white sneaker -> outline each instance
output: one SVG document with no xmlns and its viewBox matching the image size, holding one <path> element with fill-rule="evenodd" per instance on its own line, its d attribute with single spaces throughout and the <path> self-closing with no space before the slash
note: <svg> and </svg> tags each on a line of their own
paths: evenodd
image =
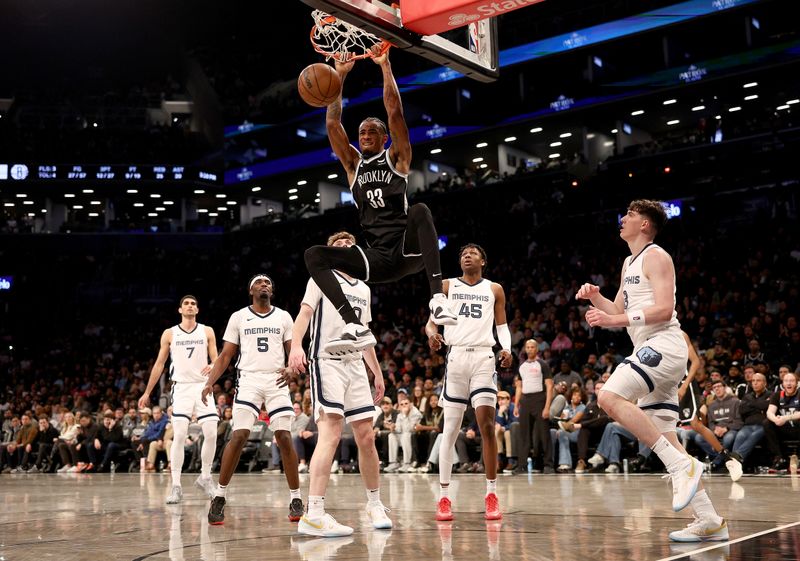
<svg viewBox="0 0 800 561">
<path fill-rule="evenodd" d="M 211 477 L 205 477 L 200 476 L 195 480 L 194 484 L 204 492 L 209 498 L 213 498 L 215 496 L 214 492 L 216 487 Z"/>
<path fill-rule="evenodd" d="M 376 345 L 376 340 L 374 335 L 369 328 L 357 323 L 348 323 L 343 330 L 341 335 L 337 338 L 329 340 L 324 346 L 324 352 L 335 355 L 345 353 L 353 353 Z"/>
<path fill-rule="evenodd" d="M 337 473 L 339 468 L 339 464 L 337 460 L 333 460 L 332 465 L 331 463 L 330 473 L 333 474 Z"/>
<path fill-rule="evenodd" d="M 399 469 L 398 471 L 402 473 L 409 473 L 414 471 L 414 469 L 410 463 L 404 463 Z"/>
<path fill-rule="evenodd" d="M 681 530 L 670 532 L 669 536 L 670 540 L 678 542 L 695 542 L 718 541 L 728 541 L 729 535 L 726 519 L 722 519 L 721 523 L 712 523 L 711 521 L 695 518 L 687 527 Z"/>
<path fill-rule="evenodd" d="M 429 301 L 429 307 L 431 315 L 430 318 L 433 323 L 437 325 L 456 325 L 457 321 L 457 316 L 449 309 L 449 302 L 446 296 L 442 293 L 438 293 Z"/>
<path fill-rule="evenodd" d="M 307 513 L 303 515 L 298 523 L 298 532 L 301 534 L 320 537 L 338 537 L 349 536 L 354 532 L 353 528 L 338 523 L 330 514 L 326 513 L 320 519 L 309 519 Z"/>
<path fill-rule="evenodd" d="M 300 463 L 298 466 L 298 473 L 306 473 L 308 470 L 308 464 L 304 463 Z"/>
<path fill-rule="evenodd" d="M 181 502 L 182 496 L 182 487 L 177 485 L 173 485 L 171 491 L 166 500 L 166 504 L 177 504 Z"/>
<path fill-rule="evenodd" d="M 72 467 L 71 465 L 64 465 L 57 470 L 57 473 L 65 473 L 69 471 Z"/>
<path fill-rule="evenodd" d="M 743 474 L 743 470 L 741 462 L 736 459 L 731 457 L 725 463 L 725 465 L 733 482 L 737 481 L 741 478 Z"/>
<path fill-rule="evenodd" d="M 688 457 L 689 463 L 675 472 L 668 475 L 672 478 L 673 492 L 673 511 L 679 511 L 686 507 L 694 496 L 697 491 L 703 472 L 703 463 L 697 459 L 692 457 Z"/>
<path fill-rule="evenodd" d="M 600 455 L 596 453 L 592 456 L 592 457 L 588 459 L 588 463 L 592 465 L 592 467 L 597 467 L 605 463 L 605 459 Z"/>
<path fill-rule="evenodd" d="M 388 509 L 380 502 L 375 503 L 368 503 L 366 507 L 367 515 L 375 529 L 391 529 L 393 526 L 393 521 L 387 516 Z"/>
<path fill-rule="evenodd" d="M 76 465 L 71 467 L 66 470 L 67 473 L 76 473 L 80 471 L 80 468 Z"/>
<path fill-rule="evenodd" d="M 388 465 L 384 470 L 385 473 L 391 473 L 396 472 L 399 470 L 400 466 L 397 462 L 393 462 Z"/>
<path fill-rule="evenodd" d="M 611 463 L 610 465 L 606 467 L 605 472 L 606 473 L 619 473 L 620 469 L 619 465 L 615 463 Z"/>
</svg>

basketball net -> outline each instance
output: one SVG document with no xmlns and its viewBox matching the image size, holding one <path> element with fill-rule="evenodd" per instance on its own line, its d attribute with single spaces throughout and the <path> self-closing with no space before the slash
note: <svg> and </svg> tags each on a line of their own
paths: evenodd
<svg viewBox="0 0 800 561">
<path fill-rule="evenodd" d="M 314 10 L 311 15 L 314 20 L 314 25 L 311 30 L 310 39 L 315 50 L 326 57 L 326 60 L 333 59 L 339 62 L 345 62 L 367 58 L 372 58 L 383 55 L 392 45 L 388 42 L 355 26 L 319 10 Z"/>
</svg>

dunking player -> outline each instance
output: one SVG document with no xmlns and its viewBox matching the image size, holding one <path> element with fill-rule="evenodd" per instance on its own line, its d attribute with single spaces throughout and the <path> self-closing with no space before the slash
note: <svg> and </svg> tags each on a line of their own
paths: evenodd
<svg viewBox="0 0 800 561">
<path fill-rule="evenodd" d="M 223 453 L 218 484 L 208 512 L 209 524 L 223 524 L 227 489 L 253 425 L 258 417 L 263 403 L 268 414 L 272 431 L 280 453 L 290 491 L 289 520 L 298 521 L 304 512 L 299 487 L 298 462 L 290 434 L 291 421 L 294 413 L 288 391 L 282 387 L 286 360 L 291 345 L 292 321 L 289 313 L 270 304 L 274 286 L 270 276 L 260 274 L 253 277 L 248 283 L 252 304 L 232 314 L 223 337 L 224 346 L 202 391 L 202 397 L 204 404 L 215 383 L 226 370 L 234 356 L 239 353 L 236 368 L 238 372 L 232 422 L 233 434 Z"/>
<path fill-rule="evenodd" d="M 626 214 L 621 221 L 620 237 L 628 244 L 631 254 L 623 264 L 620 287 L 614 301 L 601 296 L 598 286 L 586 283 L 578 290 L 576 298 L 590 300 L 592 305 L 585 315 L 591 327 L 627 327 L 635 349 L 613 373 L 598 395 L 599 405 L 659 456 L 671 476 L 673 488 L 673 510 L 678 511 L 691 504 L 696 519 L 685 529 L 671 532 L 669 538 L 675 541 L 720 541 L 728 539 L 728 528 L 725 520 L 718 516 L 700 481 L 703 469 L 701 461 L 687 455 L 676 435 L 678 412 L 677 388 L 685 373 L 688 351 L 675 311 L 675 273 L 671 256 L 652 241 L 667 221 L 666 213 L 659 201 L 635 200 L 629 206 Z"/>
<path fill-rule="evenodd" d="M 494 432 L 497 386 L 495 380 L 494 329 L 496 325 L 497 338 L 501 346 L 500 365 L 507 368 L 512 363 L 510 331 L 506 323 L 505 296 L 502 286 L 482 277 L 482 272 L 487 263 L 485 250 L 475 244 L 467 244 L 459 250 L 462 277 L 445 280 L 443 289 L 454 309 L 458 309 L 457 325 L 444 327 L 444 338 L 431 320 L 425 327 L 431 350 L 439 350 L 444 343 L 448 348 L 446 370 L 441 402 L 444 409 L 444 422 L 439 462 L 440 476 L 440 491 L 436 519 L 442 521 L 453 520 L 449 490 L 454 448 L 464 412 L 470 401 L 475 410 L 482 440 L 482 450 L 486 476 L 485 519 L 498 520 L 502 518 L 496 493 L 497 447 Z"/>
<path fill-rule="evenodd" d="M 329 300 L 325 298 L 314 280 L 310 278 L 294 325 L 289 363 L 290 371 L 305 371 L 306 357 L 302 347 L 302 339 L 311 324 L 310 361 L 309 365 L 313 410 L 319 433 L 318 442 L 311 458 L 308 512 L 299 520 L 298 531 L 302 534 L 326 537 L 346 536 L 353 533 L 353 528 L 340 524 L 329 514 L 325 514 L 324 497 L 330 475 L 331 463 L 340 441 L 344 422 L 351 423 L 358 450 L 360 472 L 366 488 L 368 501 L 366 512 L 375 529 L 392 529 L 392 524 L 380 499 L 379 480 L 379 462 L 372 426 L 376 403 L 381 401 L 385 388 L 381 369 L 374 348 L 369 346 L 360 353 L 330 355 L 323 350 L 324 343 L 340 334 L 344 323 Z M 334 271 L 342 291 L 367 329 L 371 319 L 371 291 L 366 284 L 345 274 Z M 338 232 L 329 237 L 328 246 L 345 248 L 355 246 L 355 236 L 346 232 Z M 374 374 L 376 394 L 373 400 L 364 361 Z"/>
<path fill-rule="evenodd" d="M 182 497 L 181 475 L 184 456 L 184 445 L 188 432 L 189 424 L 195 414 L 202 428 L 204 438 L 201 453 L 202 464 L 201 474 L 194 483 L 211 496 L 213 489 L 213 482 L 211 478 L 211 469 L 216 448 L 218 414 L 213 404 L 204 404 L 199 396 L 211 370 L 209 362 L 213 363 L 218 355 L 214 330 L 210 327 L 197 323 L 196 319 L 199 312 L 197 299 L 190 294 L 181 298 L 178 312 L 181 316 L 181 323 L 163 331 L 160 341 L 160 349 L 145 390 L 138 403 L 139 409 L 149 406 L 151 392 L 163 373 L 168 355 L 171 362 L 169 374 L 172 382 L 172 424 L 174 435 L 170 452 L 172 488 L 166 500 L 167 505 L 179 503 Z"/>
<path fill-rule="evenodd" d="M 346 324 L 341 334 L 326 343 L 325 350 L 330 353 L 342 351 L 351 352 L 375 345 L 376 341 L 371 331 L 363 326 L 354 309 L 347 300 L 333 271 L 337 270 L 366 282 L 391 282 L 422 270 L 426 271 L 432 296 L 430 303 L 431 317 L 437 325 L 455 324 L 457 318 L 447 307 L 442 285 L 438 240 L 430 211 L 425 204 L 408 205 L 407 182 L 412 153 L 398 88 L 393 75 L 387 53 L 373 60 L 382 68 L 384 86 L 383 99 L 388 116 L 389 128 L 378 118 L 369 117 L 360 124 L 358 136 L 360 152 L 350 144 L 342 123 L 342 95 L 327 108 L 327 131 L 334 152 L 344 167 L 359 215 L 367 246 L 338 247 L 314 246 L 305 251 L 305 260 L 309 273 L 322 292 L 331 302 Z M 336 68 L 343 81 L 352 68 L 353 62 L 337 63 Z M 384 148 L 389 138 L 391 130 L 392 143 L 388 151 Z"/>
</svg>

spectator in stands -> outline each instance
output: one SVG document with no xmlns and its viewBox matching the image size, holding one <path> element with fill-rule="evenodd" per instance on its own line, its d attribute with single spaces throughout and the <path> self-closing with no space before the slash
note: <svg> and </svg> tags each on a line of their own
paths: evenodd
<svg viewBox="0 0 800 561">
<path fill-rule="evenodd" d="M 551 351 L 560 355 L 564 354 L 569 351 L 571 351 L 573 347 L 573 343 L 564 330 L 559 330 L 556 337 L 550 345 Z"/>
<path fill-rule="evenodd" d="M 35 473 L 49 471 L 49 464 L 51 453 L 55 444 L 58 439 L 59 433 L 50 423 L 49 418 L 45 415 L 41 415 L 38 421 L 39 429 L 35 445 L 36 455 L 36 461 L 28 468 L 28 473 Z"/>
<path fill-rule="evenodd" d="M 290 432 L 297 455 L 299 463 L 298 468 L 298 473 L 304 473 L 308 471 L 308 464 L 311 459 L 317 441 L 318 433 L 315 419 L 311 409 L 310 399 L 307 403 L 304 397 L 304 404 L 301 415 L 305 416 L 305 419 L 298 415 L 295 407 L 295 415 Z"/>
<path fill-rule="evenodd" d="M 778 389 L 771 397 L 764 424 L 765 431 L 764 435 L 769 451 L 773 456 L 773 469 L 778 470 L 784 469 L 786 465 L 784 443 L 788 440 L 796 441 L 800 439 L 800 393 L 798 392 L 797 375 L 791 372 L 784 375 L 782 389 Z"/>
<path fill-rule="evenodd" d="M 427 399 L 427 405 L 421 419 L 415 427 L 415 432 L 412 438 L 412 444 L 415 456 L 419 464 L 428 462 L 430 451 L 433 446 L 436 436 L 442 432 L 440 427 L 443 416 L 444 409 L 439 406 L 439 396 L 431 392 Z"/>
<path fill-rule="evenodd" d="M 606 425 L 601 439 L 595 454 L 587 461 L 592 467 L 590 471 L 595 472 L 599 471 L 606 462 L 608 465 L 605 469 L 605 473 L 618 473 L 621 471 L 620 464 L 620 458 L 622 446 L 622 439 L 629 441 L 635 441 L 636 439 L 634 435 L 617 422 L 611 422 Z M 640 454 L 649 456 L 649 452 L 644 453 L 644 447 L 640 445 Z"/>
<path fill-rule="evenodd" d="M 97 436 L 94 440 L 93 447 L 95 451 L 95 457 L 100 459 L 97 468 L 97 472 L 104 472 L 109 470 L 111 462 L 115 460 L 124 440 L 122 429 L 122 425 L 118 422 L 114 413 L 108 411 L 104 414 L 102 425 L 98 428 Z"/>
<path fill-rule="evenodd" d="M 2 471 L 4 473 L 21 473 L 28 470 L 29 459 L 35 443 L 38 431 L 38 423 L 34 423 L 31 412 L 27 411 L 21 415 L 21 425 L 13 442 L 8 443 L 6 447 L 0 450 L 0 465 L 5 465 Z"/>
<path fill-rule="evenodd" d="M 416 467 L 413 463 L 413 455 L 412 436 L 415 432 L 415 428 L 422 419 L 422 415 L 417 408 L 413 406 L 408 396 L 401 393 L 398 399 L 398 414 L 394 423 L 394 429 L 388 434 L 389 458 L 389 464 L 384 471 L 388 473 L 397 471 L 404 472 L 409 472 Z M 402 446 L 403 464 L 398 464 L 398 451 Z"/>
<path fill-rule="evenodd" d="M 570 443 L 577 443 L 578 434 L 575 430 L 571 421 L 578 414 L 583 412 L 586 407 L 585 403 L 586 399 L 585 395 L 581 387 L 572 387 L 567 394 L 568 399 L 566 407 L 563 410 L 558 423 L 558 429 L 551 429 L 551 433 L 558 442 L 558 466 L 557 471 L 560 473 L 566 473 L 572 470 L 572 460 L 570 447 Z"/>
<path fill-rule="evenodd" d="M 708 427 L 720 441 L 724 450 L 732 450 L 738 430 L 742 427 L 742 420 L 740 416 L 740 400 L 729 392 L 728 386 L 720 379 L 712 384 L 712 391 L 715 399 L 709 404 L 707 416 Z M 711 446 L 700 434 L 695 434 L 695 442 L 712 460 L 712 466 L 719 469 L 727 458 L 724 454 L 714 452 Z"/>
<path fill-rule="evenodd" d="M 566 383 L 568 388 L 572 387 L 573 384 L 577 384 L 580 387 L 582 387 L 583 381 L 579 373 L 573 370 L 570 364 L 567 360 L 561 360 L 560 365 L 560 371 L 553 376 L 553 382 L 555 386 L 562 381 Z"/>
<path fill-rule="evenodd" d="M 563 430 L 576 430 L 578 435 L 576 440 L 578 460 L 575 470 L 576 474 L 585 473 L 587 469 L 588 450 L 590 442 L 600 440 L 606 427 L 611 421 L 606 412 L 600 408 L 596 398 L 597 393 L 604 385 L 603 381 L 598 380 L 594 386 L 595 398 L 589 401 L 584 410 L 574 416 L 571 420 L 564 422 Z"/>
<path fill-rule="evenodd" d="M 761 373 L 753 373 L 751 382 L 752 391 L 745 394 L 741 401 L 739 409 L 739 414 L 743 424 L 736 436 L 733 446 L 733 452 L 738 453 L 744 463 L 754 448 L 761 440 L 764 434 L 764 428 L 763 424 L 766 419 L 766 415 L 770 402 L 771 395 L 767 388 L 767 380 L 765 375 Z"/>
<path fill-rule="evenodd" d="M 68 412 L 64 414 L 62 427 L 56 444 L 62 467 L 57 470 L 62 474 L 73 468 L 76 462 L 75 454 L 73 450 L 73 446 L 76 442 L 81 427 L 76 423 L 73 413 Z"/>
<path fill-rule="evenodd" d="M 150 445 L 163 439 L 165 430 L 169 420 L 158 405 L 151 408 L 143 408 L 140 412 L 143 424 L 146 417 L 152 414 L 152 421 L 147 424 L 145 429 L 138 441 L 134 449 L 136 453 L 137 460 L 141 461 L 141 458 L 150 458 Z M 151 472 L 155 471 L 155 467 L 152 462 L 145 463 L 145 471 Z"/>
<path fill-rule="evenodd" d="M 497 444 L 498 456 L 498 468 L 502 468 L 505 463 L 504 469 L 511 470 L 515 469 L 518 463 L 513 446 L 512 426 L 517 419 L 515 414 L 513 402 L 511 404 L 510 394 L 506 391 L 502 390 L 497 393 L 497 407 L 495 423 L 495 436 Z M 517 421 L 516 425 L 518 428 L 519 424 Z"/>
<path fill-rule="evenodd" d="M 388 434 L 394 432 L 398 414 L 397 410 L 393 408 L 393 404 L 390 397 L 386 396 L 381 400 L 381 413 L 377 416 L 373 425 L 373 430 L 376 440 L 376 447 L 383 463 L 388 463 L 388 453 L 389 449 L 388 440 Z"/>
<path fill-rule="evenodd" d="M 760 344 L 757 339 L 753 338 L 748 342 L 748 346 L 749 352 L 744 358 L 744 364 L 761 364 L 766 363 L 765 355 L 761 350 Z"/>
<path fill-rule="evenodd" d="M 77 465 L 67 471 L 73 472 L 93 471 L 96 459 L 93 444 L 98 432 L 98 427 L 92 416 L 88 414 L 83 414 L 80 418 L 79 422 L 80 428 L 75 444 L 73 444 L 73 456 L 79 460 Z"/>
</svg>

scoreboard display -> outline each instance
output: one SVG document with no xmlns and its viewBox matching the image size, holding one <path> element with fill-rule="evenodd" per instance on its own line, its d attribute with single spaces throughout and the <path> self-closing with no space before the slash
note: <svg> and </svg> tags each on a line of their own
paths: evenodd
<svg viewBox="0 0 800 561">
<path fill-rule="evenodd" d="M 0 181 L 32 183 L 63 182 L 124 182 L 129 183 L 142 181 L 159 182 L 174 182 L 197 181 L 215 184 L 218 180 L 219 174 L 215 171 L 205 170 L 194 167 L 179 165 L 164 165 L 96 164 L 0 163 Z"/>
</svg>

